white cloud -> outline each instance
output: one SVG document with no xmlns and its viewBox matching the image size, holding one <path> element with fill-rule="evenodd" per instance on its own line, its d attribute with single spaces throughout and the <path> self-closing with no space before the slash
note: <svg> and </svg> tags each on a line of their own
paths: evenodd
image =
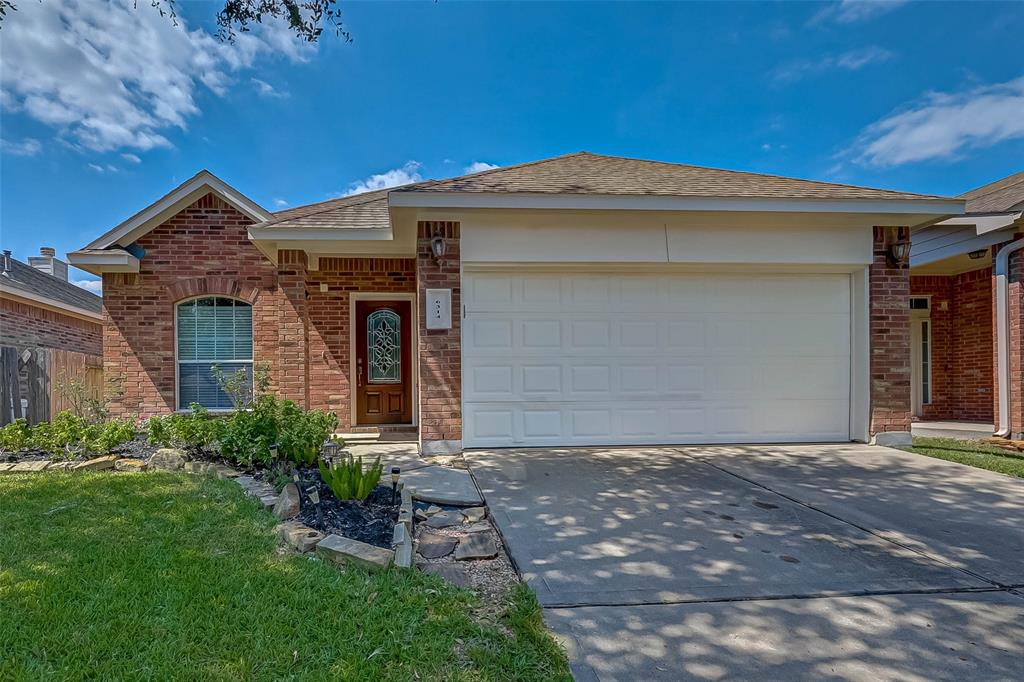
<svg viewBox="0 0 1024 682">
<path fill-rule="evenodd" d="M 869 20 L 896 9 L 905 4 L 909 0 L 841 0 L 836 3 L 828 5 L 812 17 L 810 24 L 818 24 L 832 22 L 843 24 L 849 24 Z"/>
<path fill-rule="evenodd" d="M 865 128 L 847 154 L 860 163 L 878 166 L 893 166 L 933 159 L 955 158 L 968 149 L 988 147 L 1007 140 L 1024 138 L 1024 76 L 1004 83 L 981 86 L 957 93 L 927 93 L 918 100 Z"/>
<path fill-rule="evenodd" d="M 105 171 L 104 167 L 100 165 L 92 163 L 89 163 L 87 167 L 95 172 L 100 173 L 104 173 Z"/>
<path fill-rule="evenodd" d="M 471 164 L 463 169 L 463 174 L 469 174 L 476 173 L 488 170 L 499 168 L 499 166 L 495 164 L 491 164 L 486 162 L 475 161 Z"/>
<path fill-rule="evenodd" d="M 389 170 L 383 173 L 371 175 L 367 178 L 354 183 L 350 187 L 343 195 L 347 196 L 421 181 L 422 177 L 419 173 L 422 164 L 411 159 L 400 168 Z"/>
<path fill-rule="evenodd" d="M 289 202 L 281 198 L 273 198 L 272 202 L 275 208 L 282 208 L 288 206 Z"/>
<path fill-rule="evenodd" d="M 772 73 L 774 80 L 782 82 L 793 82 L 831 70 L 837 69 L 849 71 L 857 71 L 871 64 L 883 62 L 895 57 L 893 53 L 883 48 L 876 46 L 869 46 L 852 50 L 835 55 L 825 55 L 819 59 L 794 61 L 777 68 Z"/>
<path fill-rule="evenodd" d="M 273 98 L 286 98 L 290 96 L 288 92 L 276 90 L 271 84 L 257 78 L 251 78 L 250 81 L 254 86 L 258 95 L 262 97 Z"/>
<path fill-rule="evenodd" d="M 31 138 L 27 138 L 19 142 L 14 142 L 0 139 L 0 148 L 3 152 L 18 156 L 34 156 L 40 152 L 42 148 L 41 144 L 38 140 Z"/>
<path fill-rule="evenodd" d="M 102 280 L 91 280 L 85 279 L 83 280 L 76 280 L 72 282 L 73 284 L 98 295 L 102 295 Z"/>
<path fill-rule="evenodd" d="M 134 154 L 129 153 L 125 153 L 120 156 L 125 160 L 133 164 L 141 164 L 141 158 Z"/>
<path fill-rule="evenodd" d="M 252 32 L 238 34 L 234 44 L 223 43 L 203 29 L 190 30 L 180 14 L 176 25 L 148 4 L 119 0 L 110 3 L 87 0 L 50 0 L 38 3 L 19 3 L 16 19 L 4 23 L 3 68 L 0 72 L 0 90 L 6 110 L 18 111 L 57 130 L 58 134 L 74 146 L 100 152 L 127 149 L 144 150 L 171 145 L 165 134 L 171 129 L 185 129 L 188 118 L 200 113 L 195 94 L 200 84 L 224 97 L 235 73 L 251 67 L 259 57 L 279 54 L 296 61 L 307 59 L 311 48 L 298 44 L 282 21 L 259 23 Z"/>
</svg>

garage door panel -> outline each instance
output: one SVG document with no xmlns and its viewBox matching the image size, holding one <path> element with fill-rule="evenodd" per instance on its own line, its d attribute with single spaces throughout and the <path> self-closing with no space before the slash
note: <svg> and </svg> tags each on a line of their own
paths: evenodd
<svg viewBox="0 0 1024 682">
<path fill-rule="evenodd" d="M 467 446 L 686 443 L 845 440 L 849 439 L 850 277 L 842 275 L 766 275 L 753 277 L 719 274 L 521 274 L 467 273 L 464 279 L 467 304 L 463 343 L 464 440 Z"/>
</svg>

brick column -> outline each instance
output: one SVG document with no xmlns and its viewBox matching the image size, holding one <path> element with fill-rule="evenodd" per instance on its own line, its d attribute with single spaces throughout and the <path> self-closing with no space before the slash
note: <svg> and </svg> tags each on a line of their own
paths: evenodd
<svg viewBox="0 0 1024 682">
<path fill-rule="evenodd" d="M 420 221 L 417 227 L 417 260 L 416 264 L 418 307 L 419 426 L 421 451 L 425 454 L 447 454 L 462 451 L 461 374 L 461 319 L 460 226 L 458 222 Z M 448 330 L 427 330 L 422 307 L 427 288 L 452 289 L 452 327 Z M 437 233 L 445 238 L 446 252 L 439 262 L 434 259 L 431 247 L 431 239 Z"/>
<path fill-rule="evenodd" d="M 277 293 L 278 313 L 278 362 L 276 382 L 278 397 L 291 400 L 304 407 L 309 407 L 308 321 L 306 288 L 307 270 L 307 257 L 305 252 L 300 250 L 279 250 L 278 255 L 278 289 Z"/>
<path fill-rule="evenodd" d="M 1008 325 L 1010 331 L 1008 349 L 1008 356 L 1011 380 L 1009 387 L 1009 413 L 1010 439 L 1024 440 L 1024 252 L 1018 251 L 1010 256 L 1007 275 L 1008 291 L 1007 299 Z M 998 431 L 1002 426 L 999 422 L 999 386 L 1003 372 L 998 363 L 998 346 L 1000 330 L 996 327 L 994 337 L 994 365 L 995 369 L 994 386 L 995 426 Z M 996 297 L 995 279 L 993 276 L 993 316 L 994 324 L 998 325 L 995 305 Z M 993 247 L 993 257 L 1006 243 Z M 1014 241 L 1024 236 L 1020 233 L 1014 235 Z"/>
<path fill-rule="evenodd" d="M 870 267 L 870 390 L 871 410 L 870 429 L 873 444 L 894 445 L 909 444 L 911 416 L 910 345 L 910 312 L 909 308 L 910 286 L 909 268 L 889 265 L 886 255 L 896 228 L 874 227 L 873 263 Z"/>
</svg>

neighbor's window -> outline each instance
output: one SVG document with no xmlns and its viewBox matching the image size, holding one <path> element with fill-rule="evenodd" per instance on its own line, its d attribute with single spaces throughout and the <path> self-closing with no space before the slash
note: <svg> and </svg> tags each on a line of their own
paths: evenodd
<svg viewBox="0 0 1024 682">
<path fill-rule="evenodd" d="M 252 309 L 250 305 L 230 298 L 208 297 L 188 301 L 177 305 L 178 409 L 187 409 L 193 401 L 209 409 L 231 409 L 233 406 L 229 397 L 220 387 L 213 373 L 213 366 L 217 365 L 225 375 L 241 370 L 245 371 L 251 383 L 253 358 Z"/>
</svg>

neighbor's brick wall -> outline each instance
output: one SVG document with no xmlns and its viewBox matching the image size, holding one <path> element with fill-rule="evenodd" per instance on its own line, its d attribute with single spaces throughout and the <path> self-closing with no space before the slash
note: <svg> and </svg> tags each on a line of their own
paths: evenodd
<svg viewBox="0 0 1024 682">
<path fill-rule="evenodd" d="M 99 321 L 91 322 L 9 299 L 0 299 L 0 345 L 20 347 L 44 347 L 79 352 L 99 356 L 102 352 L 102 326 Z"/>
<path fill-rule="evenodd" d="M 108 273 L 103 278 L 105 324 L 103 342 L 105 377 L 120 381 L 121 396 L 113 402 L 112 412 L 146 417 L 175 410 L 176 372 L 174 319 L 176 302 L 186 298 L 205 294 L 233 296 L 254 303 L 254 361 L 276 366 L 279 314 L 275 267 L 248 240 L 247 227 L 252 221 L 210 193 L 195 202 L 137 241 L 145 251 L 138 274 Z"/>
<path fill-rule="evenodd" d="M 932 403 L 922 407 L 922 418 L 928 420 L 953 420 L 991 422 L 993 418 L 994 365 L 992 352 L 994 328 L 991 267 L 952 276 L 911 276 L 911 292 L 913 296 L 931 295 L 932 353 Z"/>
<path fill-rule="evenodd" d="M 910 282 L 909 269 L 889 266 L 886 261 L 885 228 L 875 227 L 874 232 L 873 261 L 869 271 L 870 315 L 870 379 L 871 409 L 870 430 L 872 434 L 891 431 L 910 431 L 911 417 L 909 326 L 909 306 Z"/>
<path fill-rule="evenodd" d="M 425 290 L 429 288 L 452 289 L 452 328 L 448 330 L 427 330 L 423 316 L 419 315 L 419 360 L 420 438 L 423 443 L 434 441 L 462 441 L 461 384 L 461 309 L 460 242 L 460 226 L 459 222 L 423 221 L 418 223 L 417 258 L 417 288 L 419 301 L 425 300 Z M 446 239 L 446 254 L 438 264 L 432 256 L 430 240 L 437 231 Z"/>
<path fill-rule="evenodd" d="M 309 390 L 311 404 L 316 408 L 334 411 L 339 416 L 339 428 L 344 431 L 352 427 L 351 402 L 353 395 L 350 374 L 350 354 L 356 352 L 351 344 L 352 328 L 350 296 L 353 292 L 414 293 L 416 289 L 416 259 L 378 258 L 319 258 L 319 270 L 311 270 L 308 274 L 308 299 L 306 305 L 308 314 Z M 327 292 L 321 292 L 321 284 L 327 284 Z"/>
</svg>

